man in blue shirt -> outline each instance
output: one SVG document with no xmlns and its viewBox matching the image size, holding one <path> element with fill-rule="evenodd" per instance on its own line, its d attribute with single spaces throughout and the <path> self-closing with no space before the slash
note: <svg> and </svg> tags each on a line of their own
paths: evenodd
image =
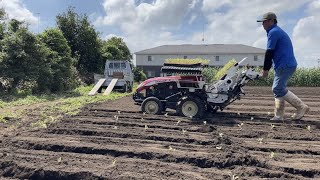
<svg viewBox="0 0 320 180">
<path fill-rule="evenodd" d="M 283 120 L 284 116 L 285 102 L 286 101 L 296 108 L 297 112 L 291 117 L 294 119 L 300 119 L 309 111 L 309 107 L 300 100 L 297 96 L 287 89 L 287 81 L 291 78 L 297 67 L 297 63 L 294 55 L 292 43 L 287 33 L 282 30 L 277 24 L 277 18 L 275 14 L 271 12 L 268 12 L 263 15 L 262 19 L 261 19 L 256 22 L 262 22 L 262 24 L 267 33 L 268 40 L 267 45 L 267 49 L 265 54 L 264 65 L 262 73 L 263 77 L 267 77 L 270 69 L 273 63 L 275 75 L 272 88 L 275 98 L 275 112 L 274 116 L 271 120 Z"/>
</svg>

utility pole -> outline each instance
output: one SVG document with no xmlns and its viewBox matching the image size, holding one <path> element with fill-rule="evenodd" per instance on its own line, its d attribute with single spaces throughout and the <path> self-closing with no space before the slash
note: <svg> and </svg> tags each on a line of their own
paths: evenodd
<svg viewBox="0 0 320 180">
<path fill-rule="evenodd" d="M 39 31 L 40 17 L 40 13 L 36 13 L 37 15 L 38 24 L 37 22 L 38 33 L 39 35 Z"/>
<path fill-rule="evenodd" d="M 202 41 L 204 44 L 204 22 L 203 25 L 203 29 L 202 27 L 203 32 Z"/>
<path fill-rule="evenodd" d="M 202 42 L 205 43 L 205 26 L 209 25 L 208 24 L 207 22 L 203 22 L 202 25 Z"/>
</svg>

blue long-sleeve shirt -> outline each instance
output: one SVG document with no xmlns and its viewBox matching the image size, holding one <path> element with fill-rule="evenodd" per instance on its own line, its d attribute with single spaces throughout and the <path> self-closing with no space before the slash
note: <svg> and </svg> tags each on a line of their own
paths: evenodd
<svg viewBox="0 0 320 180">
<path fill-rule="evenodd" d="M 286 32 L 281 29 L 281 28 L 277 26 L 277 24 L 272 25 L 267 31 L 268 42 L 267 43 L 267 49 L 269 49 L 274 50 L 273 59 L 274 69 L 285 67 L 296 67 L 297 63 L 294 55 L 292 43 L 289 37 Z"/>
</svg>

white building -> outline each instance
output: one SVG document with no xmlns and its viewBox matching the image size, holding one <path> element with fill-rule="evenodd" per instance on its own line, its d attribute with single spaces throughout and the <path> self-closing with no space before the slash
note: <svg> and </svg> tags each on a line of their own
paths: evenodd
<svg viewBox="0 0 320 180">
<path fill-rule="evenodd" d="M 237 61 L 239 61 L 245 57 L 247 57 L 246 64 L 249 64 L 251 66 L 263 66 L 264 60 L 265 50 L 263 49 L 240 44 L 201 44 L 197 45 L 187 44 L 182 45 L 165 45 L 156 47 L 149 49 L 143 50 L 135 53 L 136 57 L 136 66 L 144 71 L 148 78 L 153 77 L 160 76 L 160 70 L 164 63 L 166 59 L 174 58 L 178 58 L 191 59 L 200 58 L 209 60 L 209 66 L 220 67 L 224 66 L 229 60 L 234 59 Z"/>
</svg>

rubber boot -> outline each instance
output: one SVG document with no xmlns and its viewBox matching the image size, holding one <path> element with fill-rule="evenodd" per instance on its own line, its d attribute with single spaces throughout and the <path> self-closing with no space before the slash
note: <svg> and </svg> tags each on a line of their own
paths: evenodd
<svg viewBox="0 0 320 180">
<path fill-rule="evenodd" d="M 294 94 L 290 91 L 289 90 L 285 96 L 283 96 L 284 100 L 291 104 L 291 105 L 297 109 L 297 111 L 292 117 L 292 119 L 296 120 L 300 120 L 304 115 L 306 113 L 309 111 L 309 107 L 300 100 L 302 99 L 300 99 Z"/>
<path fill-rule="evenodd" d="M 275 98 L 275 102 L 274 117 L 270 119 L 273 120 L 282 120 L 284 119 L 285 107 L 285 101 L 283 97 L 277 97 L 279 98 Z"/>
</svg>

